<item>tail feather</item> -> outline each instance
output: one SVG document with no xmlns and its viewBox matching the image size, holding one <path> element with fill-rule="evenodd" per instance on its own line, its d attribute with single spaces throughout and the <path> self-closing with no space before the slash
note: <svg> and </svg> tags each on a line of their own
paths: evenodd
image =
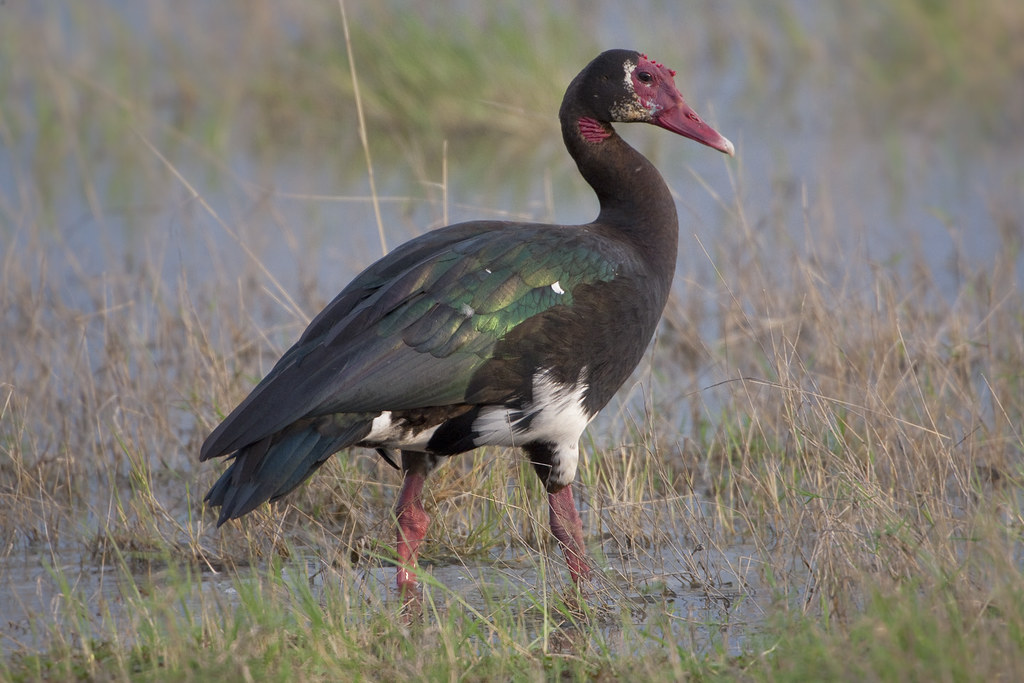
<svg viewBox="0 0 1024 683">
<path fill-rule="evenodd" d="M 241 517 L 265 502 L 275 500 L 289 493 L 311 476 L 333 453 L 362 439 L 369 433 L 371 423 L 362 421 L 336 433 L 323 434 L 314 423 L 299 429 L 279 432 L 239 449 L 233 456 L 231 465 L 211 488 L 204 499 L 211 507 L 221 507 L 218 526 L 229 520 Z"/>
</svg>

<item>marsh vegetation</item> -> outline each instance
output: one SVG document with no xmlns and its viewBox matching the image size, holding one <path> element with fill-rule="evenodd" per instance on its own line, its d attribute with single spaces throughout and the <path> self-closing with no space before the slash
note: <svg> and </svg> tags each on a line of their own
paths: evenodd
<svg viewBox="0 0 1024 683">
<path fill-rule="evenodd" d="M 1016 134 L 1024 122 L 1024 4 L 872 0 L 840 9 L 782 0 L 757 5 L 648 2 L 633 14 L 615 5 L 527 3 L 515 11 L 456 3 L 421 11 L 396 0 L 347 10 L 351 36 L 346 42 L 337 3 L 174 3 L 151 1 L 0 6 L 0 424 L 0 678 L 533 679 L 565 677 L 950 680 L 1012 678 L 1024 670 L 1024 145 Z M 426 502 L 434 520 L 422 560 L 429 570 L 422 618 L 405 621 L 392 587 L 393 499 L 400 477 L 370 452 L 341 453 L 288 501 L 221 528 L 199 502 L 221 467 L 196 461 L 201 441 L 294 340 L 323 303 L 387 246 L 451 221 L 496 216 L 572 222 L 590 220 L 596 206 L 560 146 L 555 113 L 566 82 L 597 52 L 612 45 L 640 48 L 679 70 L 679 87 L 738 146 L 735 162 L 632 129 L 622 131 L 659 166 L 679 200 L 682 249 L 673 298 L 651 352 L 630 382 L 586 433 L 578 482 L 585 536 L 598 573 L 584 607 L 570 610 L 566 570 L 549 537 L 540 485 L 519 455 L 492 449 L 455 459 L 433 475 Z M 356 120 L 357 82 L 375 180 L 373 193 Z"/>
</svg>

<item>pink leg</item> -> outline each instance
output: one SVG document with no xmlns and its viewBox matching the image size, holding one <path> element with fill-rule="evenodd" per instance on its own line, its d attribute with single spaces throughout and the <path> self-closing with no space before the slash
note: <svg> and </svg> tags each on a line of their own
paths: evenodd
<svg viewBox="0 0 1024 683">
<path fill-rule="evenodd" d="M 582 533 L 582 523 L 575 506 L 571 485 L 553 493 L 549 493 L 550 523 L 552 532 L 556 537 L 565 556 L 572 580 L 578 588 L 582 581 L 590 577 L 590 569 L 584 559 L 584 553 Z"/>
<path fill-rule="evenodd" d="M 418 587 L 415 571 L 419 546 L 425 537 L 430 519 L 422 505 L 421 496 L 426 476 L 425 460 L 422 454 L 408 454 L 403 451 L 402 458 L 404 478 L 395 509 L 398 524 L 397 537 L 397 550 L 399 562 L 397 570 L 397 583 L 399 591 L 403 596 L 413 595 Z"/>
</svg>

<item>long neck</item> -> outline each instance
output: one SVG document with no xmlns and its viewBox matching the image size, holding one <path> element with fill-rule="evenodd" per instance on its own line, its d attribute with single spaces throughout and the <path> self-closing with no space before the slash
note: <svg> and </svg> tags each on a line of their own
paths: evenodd
<svg viewBox="0 0 1024 683">
<path fill-rule="evenodd" d="M 674 201 L 661 175 L 651 162 L 625 142 L 609 124 L 601 124 L 608 137 L 595 141 L 598 136 L 591 134 L 591 140 L 586 139 L 580 129 L 580 116 L 569 107 L 562 107 L 561 120 L 564 143 L 583 176 L 597 194 L 600 204 L 600 213 L 594 225 L 610 229 L 632 244 L 651 264 L 670 278 L 675 267 L 678 239 L 678 220 Z"/>
</svg>

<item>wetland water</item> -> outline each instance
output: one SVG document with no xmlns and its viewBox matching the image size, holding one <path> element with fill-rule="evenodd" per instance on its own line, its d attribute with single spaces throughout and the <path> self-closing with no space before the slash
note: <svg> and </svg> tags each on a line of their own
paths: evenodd
<svg viewBox="0 0 1024 683">
<path fill-rule="evenodd" d="M 606 543 L 607 552 L 600 552 L 599 572 L 588 593 L 588 606 L 593 610 L 589 623 L 613 643 L 624 622 L 674 638 L 673 631 L 685 633 L 691 651 L 703 654 L 716 647 L 738 656 L 746 636 L 757 632 L 772 590 L 760 580 L 756 548 L 739 542 L 716 550 L 694 543 L 688 547 L 674 543 L 661 546 L 629 549 Z M 122 642 L 132 642 L 131 598 L 140 588 L 158 590 L 162 583 L 180 581 L 181 568 L 143 562 L 130 577 L 123 570 L 85 555 L 74 545 L 43 556 L 30 552 L 11 553 L 5 560 L 0 610 L 4 615 L 2 652 L 24 651 L 45 647 L 52 635 L 38 632 L 39 620 L 52 620 L 71 642 L 77 634 L 93 629 L 98 633 L 117 632 Z M 545 583 L 544 571 L 563 571 L 556 548 L 547 548 L 547 570 L 540 568 L 537 550 L 515 546 L 482 562 L 423 564 L 427 572 L 446 590 L 434 593 L 441 609 L 471 609 L 485 615 L 498 604 L 523 614 L 531 638 L 539 637 L 551 625 L 538 607 L 538 587 Z M 394 568 L 363 562 L 341 572 L 319 556 L 298 556 L 284 563 L 280 579 L 285 586 L 302 581 L 322 603 L 326 594 L 344 583 L 362 601 L 395 607 L 399 599 L 394 586 Z M 203 604 L 238 605 L 238 581 L 258 583 L 266 580 L 265 569 L 253 567 L 221 572 L 202 571 L 199 589 L 180 601 L 179 610 L 200 611 Z M 678 532 L 680 539 L 690 534 L 682 523 Z M 563 622 L 570 635 L 577 629 Z"/>
<path fill-rule="evenodd" d="M 811 252 L 823 248 L 848 250 L 848 271 L 831 273 L 835 286 L 859 295 L 872 291 L 871 270 L 883 263 L 909 268 L 917 254 L 928 264 L 943 296 L 956 297 L 965 262 L 977 267 L 991 262 L 1024 212 L 1024 141 L 1019 137 L 993 139 L 962 121 L 969 111 L 916 128 L 907 114 L 879 124 L 878 105 L 844 82 L 843 66 L 809 66 L 754 78 L 749 45 L 700 46 L 688 53 L 700 57 L 723 49 L 733 57 L 691 66 L 681 87 L 693 106 L 738 145 L 735 163 L 654 130 L 621 128 L 626 138 L 651 156 L 680 200 L 680 256 L 676 290 L 716 291 L 716 266 L 727 271 L 740 207 L 755 237 L 766 224 L 790 226 L 789 238 Z M 202 204 L 150 153 L 130 157 L 141 167 L 127 166 L 117 151 L 86 144 L 55 159 L 44 159 L 45 118 L 41 103 L 32 105 L 40 119 L 15 134 L 0 158 L 0 197 L 6 211 L 2 229 L 8 256 L 42 245 L 39 275 L 62 293 L 61 305 L 79 311 L 84 345 L 104 332 L 91 327 L 90 318 L 107 304 L 79 285 L 83 280 L 131 270 L 144 261 L 159 263 L 159 287 L 167 300 L 210 281 L 231 283 L 253 258 L 266 268 L 263 280 L 245 286 L 267 293 L 257 315 L 276 325 L 289 314 L 281 293 L 306 293 L 305 301 L 325 301 L 379 253 L 376 223 L 359 155 L 340 162 L 330 150 L 306 149 L 287 156 L 261 155 L 236 138 L 213 150 L 162 137 L 156 144 L 201 196 Z M 533 152 L 515 154 L 499 175 L 516 176 L 508 185 L 480 181 L 479 171 L 495 148 L 478 151 L 453 139 L 448 149 L 447 207 L 438 202 L 441 170 L 410 169 L 399 153 L 375 158 L 389 246 L 439 224 L 445 210 L 451 222 L 498 214 L 567 222 L 589 221 L 597 206 L 561 149 L 551 111 L 527 113 L 550 123 Z M 737 629 L 728 647 L 738 648 L 744 633 L 757 629 L 759 598 L 768 592 L 750 569 L 752 550 L 741 545 L 695 552 L 696 543 L 655 548 L 641 556 L 661 558 L 655 563 L 606 555 L 603 569 L 642 622 L 645 604 L 663 604 L 663 611 L 694 621 L 698 648 L 722 637 L 716 627 Z M 89 541 L 105 523 L 97 515 L 84 515 L 79 529 L 63 529 L 61 542 L 51 545 L 36 531 L 8 527 L 0 562 L 0 608 L 4 650 L 40 645 L 34 624 L 41 614 L 68 620 L 66 581 L 82 599 L 85 620 L 117 619 L 124 577 L 93 559 Z M 540 582 L 535 570 L 508 556 L 503 565 L 434 565 L 432 575 L 458 594 L 466 586 L 468 604 L 482 605 L 481 585 L 517 599 Z M 671 374 L 651 380 L 667 405 L 715 404 L 714 392 L 705 388 L 728 377 L 728 369 L 711 367 L 691 377 Z M 608 4 L 596 15 L 601 46 L 626 45 L 651 50 L 667 43 L 664 28 L 652 39 Z M 73 61 L 66 50 L 49 55 L 64 87 L 73 89 L 102 76 L 107 65 Z M 814 3 L 793 2 L 795 17 L 826 46 L 835 27 Z M 71 17 L 38 15 L 85 54 L 105 55 L 87 45 L 96 32 L 79 33 Z M 197 476 L 196 453 L 185 448 L 153 455 L 153 465 Z M 598 444 L 614 443 L 624 431 L 615 403 L 592 426 Z M 368 568 L 364 577 L 369 589 L 385 596 L 394 581 L 390 568 Z M 194 421 L 186 409 L 167 416 L 186 444 L 196 444 Z M 144 195 L 124 196 L 125 176 L 154 177 Z M 230 591 L 231 576 L 204 574 L 204 590 Z M 125 31 L 154 32 L 148 17 L 127 14 Z M 2 380 L 13 392 L 27 376 L 16 360 Z M 705 317 L 699 331 L 712 344 L 721 321 Z M 708 577 L 693 577 L 692 553 L 701 553 Z M 355 139 L 354 121 L 339 121 L 337 135 Z M 48 87 L 39 82 L 18 84 L 29 98 Z M 49 165 L 56 187 L 45 187 L 47 174 L 25 170 Z M 142 137 L 125 131 L 124 145 L 143 148 Z M 97 479 L 94 492 L 101 502 L 111 481 Z M 831 235 L 821 248 L 816 228 L 825 225 Z M 159 494 L 173 497 L 181 492 L 180 481 Z M 193 36 L 184 31 L 176 36 L 185 50 Z M 313 565 L 295 561 L 290 571 L 301 572 Z M 417 146 L 441 146 L 442 140 L 419 140 Z M 330 580 L 331 573 L 314 572 L 319 581 Z M 8 359 L 19 350 L 5 343 Z"/>
</svg>

